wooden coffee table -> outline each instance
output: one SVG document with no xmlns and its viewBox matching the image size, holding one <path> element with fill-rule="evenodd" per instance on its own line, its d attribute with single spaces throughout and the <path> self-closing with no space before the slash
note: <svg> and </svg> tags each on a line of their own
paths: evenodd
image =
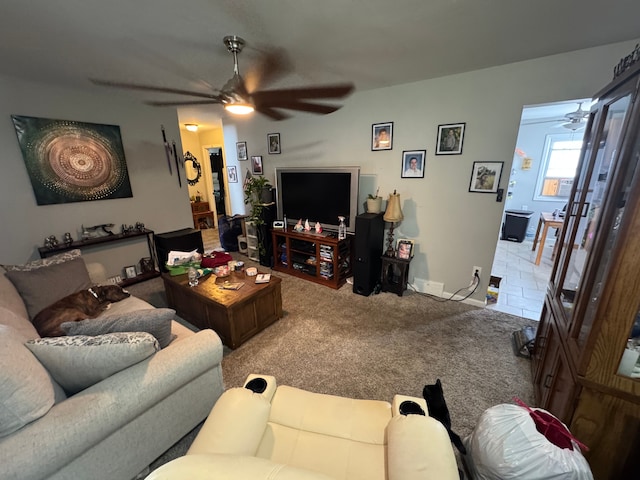
<svg viewBox="0 0 640 480">
<path fill-rule="evenodd" d="M 189 287 L 187 275 L 172 276 L 167 273 L 162 274 L 169 307 L 174 309 L 178 315 L 199 328 L 210 328 L 218 334 L 225 345 L 234 349 L 256 334 L 282 317 L 281 279 L 272 275 L 269 283 L 255 284 L 255 277 L 248 277 L 242 272 L 233 272 L 228 277 L 217 278 L 212 274 L 200 279 L 199 286 Z M 239 290 L 230 290 L 219 288 L 225 281 L 245 283 Z"/>
</svg>

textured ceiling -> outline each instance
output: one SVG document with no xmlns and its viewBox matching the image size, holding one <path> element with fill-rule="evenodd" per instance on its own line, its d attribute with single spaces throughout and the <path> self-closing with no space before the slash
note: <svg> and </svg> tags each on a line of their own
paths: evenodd
<svg viewBox="0 0 640 480">
<path fill-rule="evenodd" d="M 192 0 L 188 1 L 166 0 L 4 0 L 0 9 L 0 73 L 82 89 L 105 89 L 88 83 L 90 77 L 202 91 L 219 88 L 231 77 L 233 62 L 221 39 L 226 35 L 239 35 L 248 42 L 240 57 L 240 71 L 247 76 L 262 52 L 279 50 L 292 69 L 272 84 L 261 87 L 298 86 L 350 81 L 360 90 L 412 82 L 631 39 L 640 38 L 640 3 L 636 0 L 334 0 Z M 127 95 L 136 100 L 170 100 L 176 97 L 139 92 L 112 91 L 114 95 Z M 212 106 L 195 108 L 192 115 L 217 116 L 222 107 Z"/>
</svg>

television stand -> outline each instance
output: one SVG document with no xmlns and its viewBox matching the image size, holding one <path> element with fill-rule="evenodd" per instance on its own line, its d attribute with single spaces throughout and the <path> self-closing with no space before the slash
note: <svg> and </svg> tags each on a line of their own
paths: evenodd
<svg viewBox="0 0 640 480">
<path fill-rule="evenodd" d="M 352 273 L 352 235 L 342 240 L 338 240 L 336 236 L 325 233 L 319 234 L 312 232 L 296 232 L 289 228 L 272 231 L 274 262 L 273 270 L 283 272 L 291 275 L 336 289 L 340 288 Z"/>
</svg>

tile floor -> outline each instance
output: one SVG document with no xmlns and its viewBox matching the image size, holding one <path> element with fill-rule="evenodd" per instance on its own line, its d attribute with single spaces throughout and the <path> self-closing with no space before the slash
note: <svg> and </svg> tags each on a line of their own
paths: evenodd
<svg viewBox="0 0 640 480">
<path fill-rule="evenodd" d="M 498 241 L 491 274 L 502 278 L 499 288 L 498 300 L 496 304 L 487 305 L 488 308 L 534 320 L 539 320 L 549 279 L 553 265 L 551 258 L 555 238 L 550 234 L 546 240 L 540 264 L 535 266 L 535 257 L 538 251 L 532 251 L 533 240 L 527 238 L 521 243 L 503 240 Z"/>
</svg>

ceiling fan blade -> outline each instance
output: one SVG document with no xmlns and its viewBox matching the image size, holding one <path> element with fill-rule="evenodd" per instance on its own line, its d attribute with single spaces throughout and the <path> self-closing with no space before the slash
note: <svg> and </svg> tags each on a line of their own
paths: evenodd
<svg viewBox="0 0 640 480">
<path fill-rule="evenodd" d="M 176 106 L 199 105 L 216 104 L 220 104 L 223 102 L 219 99 L 212 99 L 210 100 L 195 100 L 191 101 L 187 100 L 185 101 L 145 101 L 144 103 L 149 105 L 156 106 Z"/>
<path fill-rule="evenodd" d="M 302 111 L 319 114 L 328 114 L 336 111 L 342 107 L 337 105 L 320 104 L 294 100 L 288 100 L 290 101 L 285 101 L 273 103 L 269 103 L 269 107 L 282 108 L 286 109 Z"/>
<path fill-rule="evenodd" d="M 287 113 L 280 112 L 274 109 L 269 106 L 256 106 L 255 109 L 256 111 L 265 115 L 275 120 L 283 120 L 291 117 Z"/>
<path fill-rule="evenodd" d="M 246 70 L 244 75 L 246 90 L 250 93 L 256 91 L 260 88 L 273 82 L 292 70 L 292 65 L 288 56 L 284 50 L 280 48 L 264 52 L 258 62 L 251 68 Z"/>
<path fill-rule="evenodd" d="M 164 87 L 146 85 L 122 82 L 111 81 L 95 79 L 88 79 L 93 83 L 97 85 L 118 88 L 137 90 L 170 93 L 192 96 L 206 98 L 215 99 L 219 98 L 218 95 L 211 93 L 204 93 Z"/>
<path fill-rule="evenodd" d="M 354 86 L 352 83 L 339 84 L 313 87 L 290 88 L 288 89 L 265 90 L 253 92 L 252 96 L 256 102 L 263 103 L 272 104 L 279 101 L 285 101 L 293 99 L 330 98 L 342 98 L 353 92 Z"/>
</svg>

